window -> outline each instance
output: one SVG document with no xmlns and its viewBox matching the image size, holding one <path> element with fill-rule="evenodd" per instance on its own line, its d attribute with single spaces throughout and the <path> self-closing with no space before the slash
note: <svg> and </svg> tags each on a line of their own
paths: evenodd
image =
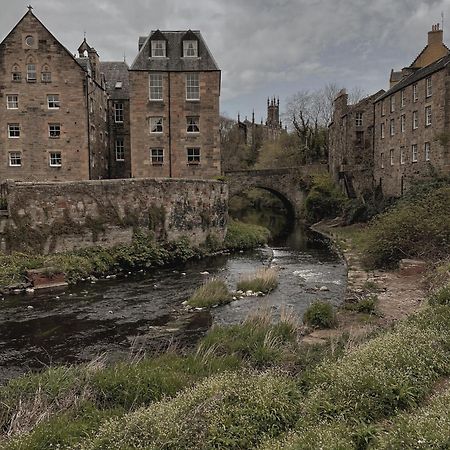
<svg viewBox="0 0 450 450">
<path fill-rule="evenodd" d="M 427 98 L 432 96 L 432 80 L 431 76 L 426 78 L 426 96 Z"/>
<path fill-rule="evenodd" d="M 124 139 L 122 138 L 117 138 L 115 142 L 115 157 L 116 161 L 123 161 L 125 160 L 124 143 Z"/>
<path fill-rule="evenodd" d="M 151 163 L 154 165 L 162 165 L 164 162 L 164 152 L 162 148 L 152 148 L 151 151 Z"/>
<path fill-rule="evenodd" d="M 198 55 L 198 42 L 195 40 L 185 40 L 187 41 L 183 41 L 183 56 L 186 57 L 197 57 Z"/>
<path fill-rule="evenodd" d="M 187 148 L 187 163 L 195 165 L 200 163 L 200 148 Z"/>
<path fill-rule="evenodd" d="M 150 119 L 150 132 L 153 133 L 162 133 L 163 131 L 163 117 L 153 117 L 151 118 Z"/>
<path fill-rule="evenodd" d="M 395 95 L 392 95 L 390 98 L 390 111 L 391 113 L 395 111 Z"/>
<path fill-rule="evenodd" d="M 34 64 L 28 64 L 27 67 L 27 81 L 30 82 L 35 82 L 37 78 L 36 71 L 36 65 Z"/>
<path fill-rule="evenodd" d="M 17 109 L 19 108 L 18 101 L 18 95 L 14 95 L 7 95 L 7 109 Z"/>
<path fill-rule="evenodd" d="M 8 137 L 11 138 L 19 138 L 20 136 L 20 124 L 14 123 L 16 124 L 8 124 Z"/>
<path fill-rule="evenodd" d="M 430 126 L 432 122 L 432 113 L 431 106 L 427 106 L 425 109 L 425 122 L 426 126 Z"/>
<path fill-rule="evenodd" d="M 413 130 L 418 128 L 418 111 L 413 111 L 412 122 L 412 126 Z"/>
<path fill-rule="evenodd" d="M 401 121 L 401 133 L 404 133 L 405 131 L 406 121 L 406 117 L 405 115 L 401 115 L 400 119 Z"/>
<path fill-rule="evenodd" d="M 358 146 L 362 146 L 364 143 L 364 131 L 356 131 L 356 145 Z"/>
<path fill-rule="evenodd" d="M 405 105 L 405 93 L 404 89 L 402 90 L 401 91 L 401 107 L 402 109 Z"/>
<path fill-rule="evenodd" d="M 61 152 L 50 152 L 49 155 L 49 165 L 52 167 L 61 167 L 62 165 L 62 161 Z"/>
<path fill-rule="evenodd" d="M 190 133 L 198 133 L 199 131 L 199 117 L 187 117 L 187 132 Z"/>
<path fill-rule="evenodd" d="M 115 85 L 115 89 L 122 89 L 123 85 L 123 82 L 121 81 L 116 81 Z"/>
<path fill-rule="evenodd" d="M 385 124 L 383 123 L 382 122 L 380 126 L 381 138 L 384 139 L 385 137 Z"/>
<path fill-rule="evenodd" d="M 52 81 L 51 72 L 49 71 L 43 71 L 41 74 L 41 81 L 44 83 L 50 83 Z"/>
<path fill-rule="evenodd" d="M 61 128 L 60 124 L 49 124 L 49 137 L 55 139 L 60 138 L 61 132 Z"/>
<path fill-rule="evenodd" d="M 124 107 L 123 103 L 119 102 L 115 102 L 117 103 L 114 103 L 114 119 L 115 123 L 123 123 L 124 121 Z"/>
<path fill-rule="evenodd" d="M 162 74 L 150 74 L 149 79 L 150 90 L 149 95 L 150 100 L 156 100 L 158 101 L 163 100 L 163 78 Z"/>
<path fill-rule="evenodd" d="M 9 166 L 12 167 L 19 167 L 22 165 L 21 156 L 21 152 L 13 151 L 15 152 L 9 152 Z"/>
<path fill-rule="evenodd" d="M 21 72 L 17 69 L 13 69 L 12 76 L 12 81 L 15 82 L 20 82 L 22 78 L 22 76 Z"/>
<path fill-rule="evenodd" d="M 381 102 L 381 116 L 384 116 L 385 114 L 385 102 L 383 99 Z"/>
<path fill-rule="evenodd" d="M 424 147 L 425 161 L 430 161 L 430 153 L 431 147 L 430 142 L 425 142 Z"/>
<path fill-rule="evenodd" d="M 194 73 L 190 73 L 186 74 L 186 100 L 198 100 L 200 99 L 200 95 L 199 74 L 196 72 L 192 72 Z"/>
<path fill-rule="evenodd" d="M 417 144 L 413 144 L 412 147 L 412 162 L 417 162 L 418 160 L 418 148 Z"/>
<path fill-rule="evenodd" d="M 357 127 L 359 127 L 363 125 L 363 113 L 361 112 L 357 112 L 356 114 L 355 123 Z"/>
<path fill-rule="evenodd" d="M 49 109 L 58 109 L 60 108 L 60 104 L 59 95 L 57 94 L 49 94 L 51 95 L 47 95 L 48 110 Z"/>
<path fill-rule="evenodd" d="M 34 40 L 33 36 L 29 35 L 25 38 L 25 44 L 30 47 L 32 47 L 34 44 Z"/>
<path fill-rule="evenodd" d="M 390 151 L 390 165 L 393 166 L 394 164 L 394 151 L 392 148 Z"/>
<path fill-rule="evenodd" d="M 380 155 L 380 164 L 382 169 L 384 169 L 384 155 L 383 151 Z"/>
<path fill-rule="evenodd" d="M 413 102 L 417 102 L 418 100 L 418 86 L 419 85 L 415 84 L 413 86 Z"/>
<path fill-rule="evenodd" d="M 405 151 L 403 147 L 402 147 L 400 151 L 400 164 L 403 165 L 405 164 Z"/>
<path fill-rule="evenodd" d="M 391 119 L 390 122 L 390 136 L 394 136 L 395 132 L 395 119 Z"/>
<path fill-rule="evenodd" d="M 166 57 L 166 41 L 162 40 L 153 40 L 155 41 L 151 41 L 151 51 L 152 57 Z"/>
</svg>

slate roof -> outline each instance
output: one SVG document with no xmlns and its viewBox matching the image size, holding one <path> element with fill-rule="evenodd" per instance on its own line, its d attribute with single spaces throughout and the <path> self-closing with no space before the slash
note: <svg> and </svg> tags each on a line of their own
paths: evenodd
<svg viewBox="0 0 450 450">
<path fill-rule="evenodd" d="M 450 62 L 450 54 L 423 68 L 417 70 L 413 73 L 402 80 L 390 89 L 383 95 L 376 100 L 377 101 L 383 100 L 383 99 L 388 97 L 392 94 L 399 91 L 408 86 L 436 72 L 445 68 Z"/>
<path fill-rule="evenodd" d="M 129 68 L 127 63 L 123 62 L 101 62 L 100 67 L 100 71 L 104 74 L 106 83 L 106 89 L 111 99 L 130 99 L 129 84 Z M 116 82 L 122 82 L 122 88 L 116 88 Z"/>
<path fill-rule="evenodd" d="M 146 39 L 144 44 L 141 36 L 138 43 L 142 46 L 135 60 L 131 66 L 130 70 L 137 71 L 157 71 L 161 72 L 170 71 L 177 72 L 200 71 L 216 71 L 220 70 L 200 32 L 201 31 L 162 31 L 158 30 L 152 32 Z M 153 35 L 160 36 L 163 35 L 166 40 L 166 58 L 150 58 L 151 43 L 150 42 Z M 183 58 L 183 49 L 182 42 L 185 35 L 188 40 L 192 32 L 198 40 L 198 58 Z"/>
<path fill-rule="evenodd" d="M 91 67 L 89 59 L 86 57 L 79 57 L 81 58 L 76 58 L 76 60 L 78 63 L 86 72 L 91 73 Z"/>
</svg>

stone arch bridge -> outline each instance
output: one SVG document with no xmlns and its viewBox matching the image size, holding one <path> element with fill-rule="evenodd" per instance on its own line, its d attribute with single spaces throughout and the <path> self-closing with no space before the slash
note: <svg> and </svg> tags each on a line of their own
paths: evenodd
<svg viewBox="0 0 450 450">
<path fill-rule="evenodd" d="M 299 219 L 306 194 L 306 188 L 311 180 L 311 177 L 316 174 L 326 174 L 328 171 L 328 166 L 324 164 L 317 164 L 290 168 L 229 171 L 225 173 L 225 178 L 229 188 L 229 198 L 242 192 L 255 188 L 259 188 L 270 192 L 276 196 L 282 201 L 292 218 Z"/>
</svg>

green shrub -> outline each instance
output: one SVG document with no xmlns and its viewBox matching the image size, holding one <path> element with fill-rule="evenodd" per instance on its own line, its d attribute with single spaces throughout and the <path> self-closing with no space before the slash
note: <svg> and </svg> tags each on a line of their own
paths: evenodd
<svg viewBox="0 0 450 450">
<path fill-rule="evenodd" d="M 329 303 L 325 301 L 318 301 L 313 302 L 308 308 L 305 312 L 303 318 L 304 323 L 312 327 L 319 328 L 333 328 L 336 324 L 336 315 L 333 306 Z"/>
<path fill-rule="evenodd" d="M 346 309 L 354 311 L 365 314 L 373 314 L 375 311 L 376 305 L 378 301 L 378 297 L 375 295 L 371 295 L 364 298 L 354 303 L 347 303 L 345 306 Z"/>
<path fill-rule="evenodd" d="M 248 224 L 234 220 L 230 220 L 228 224 L 227 233 L 224 242 L 224 248 L 231 250 L 242 250 L 256 248 L 266 244 L 270 236 L 270 231 L 263 227 L 256 225 Z"/>
<path fill-rule="evenodd" d="M 445 286 L 432 293 L 429 298 L 429 303 L 432 305 L 450 305 L 450 284 L 449 284 Z"/>
<path fill-rule="evenodd" d="M 300 398 L 294 382 L 283 376 L 271 374 L 256 375 L 249 373 L 227 373 L 209 378 L 193 388 L 186 390 L 173 399 L 159 402 L 149 407 L 127 415 L 121 420 L 111 420 L 102 426 L 96 437 L 86 440 L 80 449 L 87 450 L 101 449 L 118 450 L 137 448 L 175 450 L 192 449 L 194 445 L 197 450 L 214 449 L 248 449 L 256 447 L 264 438 L 277 436 L 295 423 L 300 403 Z"/>
<path fill-rule="evenodd" d="M 248 291 L 257 292 L 268 293 L 275 289 L 278 285 L 278 272 L 273 268 L 264 268 L 257 271 L 256 273 L 244 276 L 237 284 L 237 289 L 245 292 Z"/>
<path fill-rule="evenodd" d="M 219 279 L 210 279 L 203 284 L 198 288 L 197 288 L 188 301 L 188 305 L 192 307 L 205 308 L 228 303 L 232 300 L 232 295 L 229 291 L 225 282 Z"/>
</svg>

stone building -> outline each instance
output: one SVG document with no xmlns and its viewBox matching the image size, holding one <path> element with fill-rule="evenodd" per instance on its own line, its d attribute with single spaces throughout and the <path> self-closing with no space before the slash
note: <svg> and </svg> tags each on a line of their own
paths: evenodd
<svg viewBox="0 0 450 450">
<path fill-rule="evenodd" d="M 436 24 L 428 34 L 428 43 L 412 64 L 401 71 L 391 73 L 391 88 L 376 100 L 374 106 L 375 137 L 374 142 L 374 177 L 375 185 L 380 187 L 386 196 L 401 196 L 414 181 L 438 174 L 444 175 L 450 173 L 449 135 L 450 125 L 450 52 L 443 42 L 443 31 Z"/>
<path fill-rule="evenodd" d="M 221 73 L 200 32 L 196 31 L 164 31 L 156 30 L 146 37 L 139 38 L 139 53 L 130 68 L 130 112 L 132 157 L 131 164 L 131 174 L 136 177 L 159 177 L 210 178 L 221 174 L 221 166 L 219 132 L 219 104 Z"/>
<path fill-rule="evenodd" d="M 365 98 L 355 104 L 348 104 L 348 94 L 343 89 L 335 99 L 334 104 L 332 121 L 329 126 L 329 170 L 336 183 L 340 184 L 342 189 L 350 198 L 370 192 L 373 186 L 373 101 L 386 91 L 382 90 L 371 96 Z"/>
<path fill-rule="evenodd" d="M 0 44 L 0 180 L 12 179 L 26 181 L 61 181 L 103 178 L 107 176 L 106 110 L 107 106 L 104 80 L 99 70 L 98 53 L 84 42 L 80 48 L 80 58 L 75 59 L 72 55 L 35 16 L 30 6 L 28 11 Z"/>
</svg>

